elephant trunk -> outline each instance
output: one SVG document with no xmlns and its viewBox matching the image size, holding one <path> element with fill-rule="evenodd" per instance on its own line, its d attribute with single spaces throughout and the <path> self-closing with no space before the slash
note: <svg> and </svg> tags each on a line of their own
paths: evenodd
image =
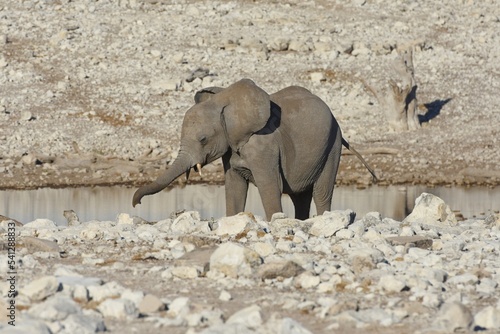
<svg viewBox="0 0 500 334">
<path fill-rule="evenodd" d="M 184 173 L 188 172 L 192 168 L 192 163 L 186 154 L 180 154 L 177 158 L 167 171 L 161 175 L 154 181 L 144 186 L 139 188 L 134 194 L 133 199 L 133 207 L 141 203 L 141 199 L 145 196 L 154 194 L 159 192 L 164 189 L 178 177 Z"/>
</svg>

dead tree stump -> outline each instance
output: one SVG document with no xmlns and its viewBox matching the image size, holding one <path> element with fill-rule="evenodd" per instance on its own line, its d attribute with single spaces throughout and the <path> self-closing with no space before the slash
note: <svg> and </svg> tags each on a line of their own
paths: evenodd
<svg viewBox="0 0 500 334">
<path fill-rule="evenodd" d="M 415 130 L 419 128 L 420 124 L 417 111 L 417 101 L 416 92 L 418 87 L 415 79 L 413 61 L 413 45 L 398 50 L 398 56 L 391 66 L 398 76 L 397 80 L 389 79 L 389 89 L 377 89 L 365 83 L 366 88 L 374 94 L 384 111 L 390 127 L 395 131 Z"/>
</svg>

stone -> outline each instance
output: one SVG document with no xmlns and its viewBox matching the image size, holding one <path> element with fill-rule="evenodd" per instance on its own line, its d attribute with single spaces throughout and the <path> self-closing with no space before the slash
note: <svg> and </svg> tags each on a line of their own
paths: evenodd
<svg viewBox="0 0 500 334">
<path fill-rule="evenodd" d="M 61 295 L 58 294 L 49 298 L 45 301 L 43 303 L 37 304 L 31 307 L 28 313 L 33 316 L 40 319 L 51 322 L 58 321 L 65 319 L 71 314 L 81 313 L 81 309 L 70 297 Z"/>
<path fill-rule="evenodd" d="M 67 220 L 67 225 L 70 226 L 76 226 L 81 224 L 79 220 L 79 218 L 74 210 L 65 210 L 63 211 L 63 215 Z"/>
<path fill-rule="evenodd" d="M 55 276 L 45 276 L 31 282 L 23 288 L 20 289 L 20 292 L 31 299 L 33 301 L 40 301 L 56 293 L 60 289 L 60 284 Z"/>
<path fill-rule="evenodd" d="M 415 206 L 411 214 L 404 219 L 402 223 L 415 223 L 420 225 L 437 226 L 457 226 L 457 221 L 455 215 L 450 208 L 442 199 L 434 195 L 427 193 L 422 193 L 415 201 Z"/>
<path fill-rule="evenodd" d="M 107 299 L 102 302 L 96 309 L 105 317 L 110 317 L 119 319 L 136 318 L 138 317 L 139 313 L 138 309 L 133 302 L 127 299 L 117 298 L 119 299 Z"/>
<path fill-rule="evenodd" d="M 253 215 L 243 212 L 234 216 L 226 217 L 221 218 L 218 222 L 218 227 L 215 231 L 215 235 L 226 235 L 234 236 L 242 232 L 251 227 L 256 223 Z"/>
<path fill-rule="evenodd" d="M 389 243 L 390 244 L 394 246 L 401 245 L 405 246 L 409 245 L 413 245 L 416 247 L 424 249 L 428 249 L 432 248 L 433 242 L 433 240 L 429 238 L 421 236 L 415 235 L 413 236 L 401 236 L 387 237 L 386 239 Z"/>
<path fill-rule="evenodd" d="M 103 284 L 103 283 L 102 279 L 95 277 L 73 276 L 55 276 L 57 277 L 57 281 L 64 286 L 75 286 L 79 285 L 87 287 L 90 286 L 99 286 Z"/>
<path fill-rule="evenodd" d="M 102 315 L 92 310 L 84 310 L 83 313 L 79 313 L 71 314 L 61 323 L 64 329 L 63 333 L 69 333 L 90 334 L 98 332 L 102 332 L 106 331 L 106 327 Z"/>
<path fill-rule="evenodd" d="M 49 240 L 37 238 L 35 237 L 26 236 L 22 238 L 22 243 L 28 250 L 31 253 L 39 251 L 42 252 L 47 252 L 60 254 L 61 250 L 56 242 Z"/>
<path fill-rule="evenodd" d="M 285 37 L 280 37 L 282 36 L 274 38 L 268 45 L 268 48 L 272 51 L 285 51 L 287 50 L 290 43 L 290 39 Z"/>
<path fill-rule="evenodd" d="M 385 261 L 384 253 L 376 248 L 354 248 L 356 249 L 349 250 L 348 257 L 349 262 L 354 273 L 359 274 L 363 272 L 371 270 L 376 267 L 377 264 Z"/>
<path fill-rule="evenodd" d="M 258 242 L 253 244 L 253 248 L 260 256 L 264 258 L 275 253 L 276 251 L 276 249 L 274 245 L 268 242 Z"/>
<path fill-rule="evenodd" d="M 89 294 L 90 298 L 94 301 L 99 302 L 103 301 L 109 298 L 115 298 L 120 297 L 125 288 L 116 282 L 114 280 L 103 285 L 95 286 L 88 286 Z"/>
<path fill-rule="evenodd" d="M 165 310 L 165 304 L 157 297 L 151 294 L 146 294 L 140 303 L 138 307 L 139 312 L 142 314 L 152 313 L 161 311 Z"/>
<path fill-rule="evenodd" d="M 142 240 L 148 242 L 154 242 L 157 237 L 159 233 L 158 229 L 153 226 L 149 225 L 139 225 L 135 231 L 135 233 L 141 241 Z"/>
<path fill-rule="evenodd" d="M 474 285 L 478 283 L 479 279 L 476 275 L 468 273 L 463 274 L 450 277 L 447 282 L 449 284 L 457 284 L 470 285 Z"/>
<path fill-rule="evenodd" d="M 177 79 L 160 79 L 151 83 L 151 88 L 155 94 L 161 94 L 167 91 L 177 91 L 181 86 L 182 85 L 181 80 Z"/>
<path fill-rule="evenodd" d="M 230 301 L 232 298 L 231 294 L 227 291 L 226 290 L 222 290 L 219 296 L 219 300 L 224 301 Z"/>
<path fill-rule="evenodd" d="M 302 274 L 298 275 L 295 279 L 295 286 L 299 288 L 308 289 L 310 289 L 318 286 L 321 282 L 320 277 L 310 272 L 303 272 Z"/>
<path fill-rule="evenodd" d="M 144 292 L 136 290 L 127 289 L 121 294 L 121 298 L 131 300 L 138 308 L 144 297 L 145 296 Z"/>
<path fill-rule="evenodd" d="M 295 234 L 295 231 L 306 229 L 310 228 L 311 223 L 307 223 L 299 220 L 288 218 L 282 213 L 275 213 L 272 217 L 270 227 L 271 231 L 270 231 L 273 236 L 279 237 L 283 237 Z"/>
<path fill-rule="evenodd" d="M 308 232 L 312 235 L 320 237 L 329 237 L 333 236 L 336 232 L 347 227 L 354 222 L 355 217 L 355 213 L 351 210 L 347 210 L 343 211 L 336 211 L 326 212 L 322 215 L 307 220 L 305 221 L 313 224 Z"/>
<path fill-rule="evenodd" d="M 276 327 L 274 327 L 275 329 L 274 333 L 300 334 L 311 334 L 313 333 L 304 327 L 299 323 L 293 319 L 287 317 L 282 319 L 278 323 Z"/>
<path fill-rule="evenodd" d="M 26 333 L 33 334 L 51 334 L 53 333 L 47 325 L 43 321 L 39 321 L 30 319 L 24 319 L 18 323 L 16 320 L 15 327 L 1 323 L 0 324 L 0 332 L 3 334 L 22 334 Z"/>
<path fill-rule="evenodd" d="M 185 212 L 179 215 L 173 222 L 171 226 L 172 233 L 181 234 L 191 234 L 197 232 L 207 234 L 210 232 L 210 228 L 207 222 L 202 221 L 198 212 L 192 211 L 188 211 L 190 212 Z"/>
<path fill-rule="evenodd" d="M 254 251 L 238 244 L 229 242 L 219 245 L 219 246 L 210 257 L 210 271 L 216 270 L 224 274 L 229 277 L 236 278 L 240 276 L 248 276 L 252 274 L 253 268 L 259 266 L 262 262 L 262 260 L 258 254 Z"/>
<path fill-rule="evenodd" d="M 489 278 L 481 278 L 480 282 L 479 283 L 476 287 L 476 291 L 483 294 L 488 295 L 494 294 L 498 286 L 497 282 Z"/>
<path fill-rule="evenodd" d="M 406 283 L 402 280 L 398 278 L 397 278 L 393 275 L 385 275 L 380 278 L 378 285 L 383 291 L 390 293 L 395 293 L 400 292 L 406 287 Z"/>
<path fill-rule="evenodd" d="M 52 221 L 48 219 L 37 219 L 24 225 L 25 228 L 42 229 L 57 229 L 57 225 Z"/>
<path fill-rule="evenodd" d="M 168 309 L 167 314 L 171 317 L 183 317 L 189 313 L 190 307 L 190 299 L 187 297 L 179 297 L 175 299 L 169 304 L 168 305 Z"/>
<path fill-rule="evenodd" d="M 260 266 L 258 272 L 259 277 L 264 280 L 267 279 L 274 279 L 280 277 L 285 278 L 294 277 L 298 275 L 304 271 L 302 267 L 296 263 L 292 261 L 281 261 L 279 262 L 274 262 L 266 263 Z"/>
<path fill-rule="evenodd" d="M 119 213 L 116 219 L 116 224 L 119 225 L 125 224 L 126 225 L 133 225 L 134 221 L 133 217 L 126 213 Z"/>
<path fill-rule="evenodd" d="M 484 330 L 488 329 L 489 330 L 500 329 L 500 307 L 488 306 L 479 311 L 474 317 L 474 331 L 480 330 Z"/>
<path fill-rule="evenodd" d="M 325 76 L 323 72 L 313 72 L 311 73 L 310 74 L 310 78 L 312 82 L 319 82 L 324 81 L 326 80 Z"/>
<path fill-rule="evenodd" d="M 173 276 L 182 279 L 192 279 L 197 278 L 200 274 L 200 273 L 196 267 L 192 266 L 177 266 L 173 268 L 172 268 L 171 272 Z"/>
<path fill-rule="evenodd" d="M 451 333 L 459 330 L 464 331 L 468 331 L 470 330 L 474 320 L 473 316 L 470 310 L 466 306 L 461 303 L 457 302 L 451 302 L 442 304 L 438 312 L 434 321 L 434 325 L 438 328 L 445 330 Z"/>
<path fill-rule="evenodd" d="M 254 304 L 238 311 L 229 317 L 226 323 L 229 324 L 239 324 L 243 325 L 248 328 L 255 329 L 262 325 L 263 320 L 262 319 L 260 306 Z"/>
</svg>

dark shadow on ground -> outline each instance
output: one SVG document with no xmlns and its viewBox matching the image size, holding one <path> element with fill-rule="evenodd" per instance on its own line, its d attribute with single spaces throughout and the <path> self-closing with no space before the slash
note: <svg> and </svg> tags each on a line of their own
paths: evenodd
<svg viewBox="0 0 500 334">
<path fill-rule="evenodd" d="M 443 107 L 445 105 L 453 99 L 449 98 L 444 100 L 439 99 L 429 103 L 424 104 L 425 108 L 426 107 L 427 111 L 425 115 L 418 115 L 420 124 L 421 123 L 427 122 L 430 120 L 436 117 L 440 114 L 441 110 Z"/>
</svg>

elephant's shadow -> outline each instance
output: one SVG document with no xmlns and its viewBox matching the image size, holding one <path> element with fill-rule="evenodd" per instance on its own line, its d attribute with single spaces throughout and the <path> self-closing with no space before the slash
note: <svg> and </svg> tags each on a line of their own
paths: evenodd
<svg viewBox="0 0 500 334">
<path fill-rule="evenodd" d="M 271 111 L 270 116 L 264 128 L 257 132 L 257 134 L 268 134 L 272 133 L 280 127 L 281 123 L 281 113 L 282 111 L 280 106 L 275 103 L 271 101 Z"/>
<path fill-rule="evenodd" d="M 425 103 L 424 105 L 427 110 L 427 112 L 426 113 L 422 115 L 418 115 L 419 121 L 421 124 L 425 122 L 429 122 L 432 119 L 440 115 L 441 111 L 441 110 L 444 106 L 445 105 L 452 100 L 452 98 L 448 98 L 444 100 L 439 99 L 429 103 Z"/>
</svg>

